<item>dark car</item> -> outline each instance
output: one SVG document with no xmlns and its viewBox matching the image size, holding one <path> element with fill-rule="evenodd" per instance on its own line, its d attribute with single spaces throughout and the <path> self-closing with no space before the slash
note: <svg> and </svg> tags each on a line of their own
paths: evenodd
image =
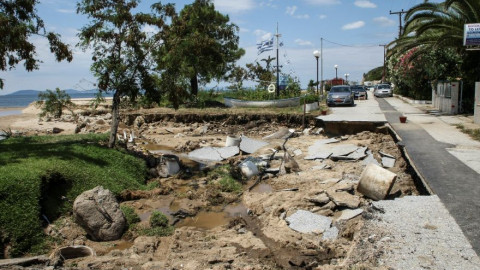
<svg viewBox="0 0 480 270">
<path fill-rule="evenodd" d="M 339 105 L 347 105 L 354 106 L 354 95 L 349 85 L 339 85 L 337 86 L 333 86 L 330 90 L 327 97 L 327 104 L 328 106 Z"/>
<path fill-rule="evenodd" d="M 368 99 L 368 95 L 366 90 L 364 86 L 360 85 L 353 85 L 355 86 L 351 86 L 351 90 L 352 90 L 354 94 L 354 98 L 357 99 L 361 98 L 366 99 Z"/>
</svg>

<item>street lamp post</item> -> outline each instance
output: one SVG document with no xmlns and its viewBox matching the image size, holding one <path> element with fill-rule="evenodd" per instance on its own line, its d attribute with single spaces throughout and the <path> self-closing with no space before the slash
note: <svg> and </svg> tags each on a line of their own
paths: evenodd
<svg viewBox="0 0 480 270">
<path fill-rule="evenodd" d="M 319 93 L 319 77 L 318 79 L 319 73 L 319 61 L 318 61 L 321 54 L 318 50 L 315 50 L 313 53 L 313 54 L 316 59 L 316 84 L 317 96 Z"/>
<path fill-rule="evenodd" d="M 346 79 L 346 83 L 348 86 L 348 78 L 349 74 L 347 72 L 346 74 L 344 74 Z"/>
<path fill-rule="evenodd" d="M 338 65 L 334 65 L 335 70 L 336 74 L 336 77 L 335 77 L 337 81 L 338 77 Z"/>
</svg>

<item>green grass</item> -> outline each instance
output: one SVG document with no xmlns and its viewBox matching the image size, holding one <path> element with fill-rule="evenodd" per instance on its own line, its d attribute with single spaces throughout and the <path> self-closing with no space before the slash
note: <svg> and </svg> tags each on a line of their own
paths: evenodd
<svg viewBox="0 0 480 270">
<path fill-rule="evenodd" d="M 223 165 L 216 168 L 208 173 L 208 177 L 213 180 L 214 180 L 214 185 L 217 185 L 219 189 L 223 192 L 238 193 L 242 192 L 242 184 L 235 179 L 233 175 L 233 171 L 231 166 L 229 165 Z"/>
<path fill-rule="evenodd" d="M 458 129 L 459 129 L 464 133 L 468 134 L 469 136 L 475 140 L 480 141 L 480 129 L 469 129 L 464 126 L 465 125 L 460 124 L 456 125 Z"/>
<path fill-rule="evenodd" d="M 0 142 L 0 249 L 10 244 L 13 256 L 18 256 L 42 246 L 45 238 L 42 232 L 42 226 L 46 223 L 45 216 L 51 223 L 62 214 L 71 211 L 73 202 L 78 195 L 84 191 L 100 185 L 116 194 L 126 189 L 145 189 L 144 183 L 147 173 L 146 165 L 144 161 L 117 150 L 104 147 L 99 143 L 107 139 L 107 135 L 90 134 L 86 135 L 13 137 Z"/>
</svg>

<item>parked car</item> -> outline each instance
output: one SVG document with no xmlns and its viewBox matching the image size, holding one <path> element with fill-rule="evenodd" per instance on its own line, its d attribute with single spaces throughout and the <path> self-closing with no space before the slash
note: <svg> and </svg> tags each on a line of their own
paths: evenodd
<svg viewBox="0 0 480 270">
<path fill-rule="evenodd" d="M 353 85 L 355 86 L 351 86 L 351 90 L 353 91 L 354 95 L 354 99 L 358 99 L 363 97 L 364 99 L 368 99 L 368 95 L 366 90 L 364 86 L 360 85 Z"/>
<path fill-rule="evenodd" d="M 354 106 L 354 95 L 349 85 L 337 85 L 337 86 L 333 86 L 330 90 L 327 96 L 327 104 L 328 106 L 339 105 L 347 105 Z"/>
<path fill-rule="evenodd" d="M 377 97 L 383 97 L 387 96 L 391 97 L 393 96 L 393 92 L 390 85 L 388 84 L 380 84 L 375 87 L 374 94 Z"/>
</svg>

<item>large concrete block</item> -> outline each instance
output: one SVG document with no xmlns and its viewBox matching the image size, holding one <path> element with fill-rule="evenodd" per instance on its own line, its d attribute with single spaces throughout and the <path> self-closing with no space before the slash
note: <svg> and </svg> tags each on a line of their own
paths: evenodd
<svg viewBox="0 0 480 270">
<path fill-rule="evenodd" d="M 383 200 L 389 193 L 396 179 L 397 175 L 392 172 L 372 163 L 368 164 L 362 173 L 357 187 L 357 191 L 370 198 L 376 200 Z"/>
</svg>

